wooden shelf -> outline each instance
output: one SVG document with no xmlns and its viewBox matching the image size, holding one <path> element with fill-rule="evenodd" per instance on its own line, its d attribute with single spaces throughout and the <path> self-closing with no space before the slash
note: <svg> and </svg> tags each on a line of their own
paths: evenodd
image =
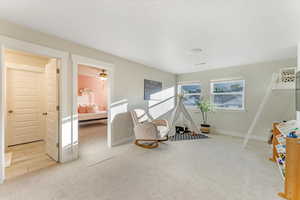
<svg viewBox="0 0 300 200">
<path fill-rule="evenodd" d="M 279 163 L 279 159 L 277 158 L 276 162 L 278 166 L 279 170 L 283 180 L 285 180 L 285 167 Z"/>
<path fill-rule="evenodd" d="M 278 195 L 286 199 L 291 200 L 300 200 L 300 138 L 292 138 L 286 137 L 286 146 L 285 161 L 285 165 L 280 164 L 279 160 L 280 158 L 281 153 L 277 151 L 277 145 L 279 144 L 284 145 L 281 140 L 279 142 L 277 136 L 280 135 L 286 136 L 280 128 L 278 128 L 278 123 L 274 123 L 273 126 L 273 139 L 272 143 L 273 149 L 273 156 L 269 159 L 277 163 L 279 169 L 284 181 L 284 192 L 280 193 L 278 193 Z"/>
</svg>

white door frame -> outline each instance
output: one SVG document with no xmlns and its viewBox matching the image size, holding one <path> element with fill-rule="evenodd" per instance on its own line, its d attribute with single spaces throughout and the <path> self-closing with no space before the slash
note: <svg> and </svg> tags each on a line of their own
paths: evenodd
<svg viewBox="0 0 300 200">
<path fill-rule="evenodd" d="M 72 119 L 73 147 L 77 146 L 78 148 L 78 137 L 79 139 L 78 133 L 79 135 L 78 128 L 78 107 L 77 103 L 78 93 L 78 65 L 80 64 L 89 66 L 94 67 L 100 69 L 104 69 L 106 70 L 108 74 L 107 95 L 107 102 L 108 106 L 107 107 L 108 111 L 107 130 L 107 143 L 109 148 L 112 147 L 112 141 L 111 120 L 111 109 L 110 107 L 111 103 L 111 99 L 113 88 L 113 78 L 114 66 L 113 64 L 104 62 L 89 58 L 76 55 L 72 55 L 73 71 L 72 81 L 73 89 L 72 88 L 73 94 L 73 99 L 72 106 L 73 104 L 72 115 Z M 74 149 L 74 158 L 75 160 L 78 156 L 78 149 L 77 147 L 75 151 Z"/>
<path fill-rule="evenodd" d="M 65 162 L 69 160 L 68 151 L 72 151 L 71 144 L 68 145 L 68 139 L 71 132 L 71 123 L 70 110 L 67 97 L 68 89 L 68 71 L 69 53 L 34 44 L 14 39 L 4 36 L 0 35 L 0 93 L 1 97 L 0 102 L 0 184 L 5 180 L 5 141 L 6 109 L 6 68 L 4 60 L 4 49 L 11 49 L 35 54 L 59 59 L 60 61 L 60 84 L 59 102 L 60 106 L 59 119 L 59 162 Z"/>
</svg>

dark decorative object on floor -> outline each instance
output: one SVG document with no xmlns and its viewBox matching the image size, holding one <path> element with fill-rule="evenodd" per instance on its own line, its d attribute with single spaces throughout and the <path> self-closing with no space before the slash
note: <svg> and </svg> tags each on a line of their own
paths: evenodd
<svg viewBox="0 0 300 200">
<path fill-rule="evenodd" d="M 194 135 L 192 134 L 194 134 L 191 130 L 190 131 L 188 127 L 175 126 L 177 127 L 175 127 L 176 133 L 177 134 L 184 134 L 185 133 Z"/>
<path fill-rule="evenodd" d="M 184 133 L 185 129 L 185 128 L 180 126 L 176 126 L 175 128 L 176 132 L 176 134 L 180 134 Z"/>
<path fill-rule="evenodd" d="M 174 141 L 189 140 L 195 140 L 208 138 L 208 136 L 202 134 L 198 134 L 182 133 L 177 133 L 173 136 L 170 136 L 169 139 L 170 141 Z"/>
<path fill-rule="evenodd" d="M 191 133 L 191 132 L 187 126 L 186 128 L 185 126 L 184 133 Z"/>
</svg>

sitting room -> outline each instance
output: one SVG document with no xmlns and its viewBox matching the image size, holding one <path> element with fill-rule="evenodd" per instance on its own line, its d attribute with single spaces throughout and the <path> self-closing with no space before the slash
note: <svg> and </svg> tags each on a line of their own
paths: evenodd
<svg viewBox="0 0 300 200">
<path fill-rule="evenodd" d="M 201 200 L 300 200 L 300 15 L 300 0 L 275 1 L 267 0 L 197 1 L 168 0 L 142 1 L 119 1 L 111 0 L 71 1 L 45 0 L 41 2 L 34 0 L 19 1 L 15 0 L 2 0 L 0 9 L 0 200 L 141 200 Z M 21 64 L 11 57 L 15 53 L 23 59 Z"/>
</svg>

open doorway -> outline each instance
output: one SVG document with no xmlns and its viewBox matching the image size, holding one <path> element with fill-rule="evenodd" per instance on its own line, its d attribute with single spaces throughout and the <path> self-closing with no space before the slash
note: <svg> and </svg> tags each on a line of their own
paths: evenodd
<svg viewBox="0 0 300 200">
<path fill-rule="evenodd" d="M 59 130 L 59 81 L 58 77 L 59 69 L 59 64 L 57 59 L 47 57 L 9 49 L 5 49 L 4 53 L 5 73 L 6 83 L 5 90 L 5 103 L 6 112 L 5 115 L 5 171 L 6 179 L 13 178 L 40 169 L 55 165 L 59 158 L 58 146 Z"/>
<path fill-rule="evenodd" d="M 107 133 L 108 105 L 108 82 L 107 84 L 108 75 L 105 69 L 93 67 L 87 65 L 79 64 L 78 66 L 77 89 L 78 96 L 77 97 L 79 132 L 79 156 L 83 157 L 87 155 L 95 154 L 100 150 L 107 147 Z"/>
</svg>

